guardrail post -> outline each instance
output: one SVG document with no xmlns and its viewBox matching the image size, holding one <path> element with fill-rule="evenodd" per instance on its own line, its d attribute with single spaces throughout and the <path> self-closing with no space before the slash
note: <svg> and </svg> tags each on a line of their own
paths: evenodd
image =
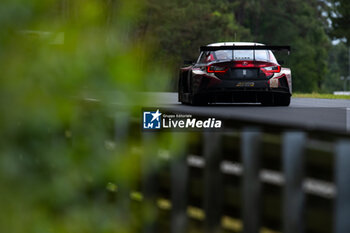
<svg viewBox="0 0 350 233">
<path fill-rule="evenodd" d="M 241 146 L 241 154 L 243 165 L 243 208 L 243 232 L 248 233 L 258 233 L 260 230 L 261 200 L 261 183 L 259 173 L 260 175 L 260 168 L 261 164 L 260 160 L 261 142 L 261 133 L 256 129 L 246 129 L 242 131 Z"/>
<path fill-rule="evenodd" d="M 220 167 L 222 161 L 221 142 L 221 134 L 213 132 L 203 132 L 204 140 L 204 146 L 203 151 L 205 159 L 204 178 L 204 205 L 205 215 L 204 232 L 212 233 L 219 232 L 221 228 L 221 223 L 222 211 L 223 179 Z"/>
<path fill-rule="evenodd" d="M 130 114 L 127 112 L 122 111 L 118 111 L 115 116 L 115 126 L 114 124 L 115 130 L 115 137 L 116 141 L 119 145 L 123 145 L 127 137 L 130 132 Z"/>
<path fill-rule="evenodd" d="M 336 150 L 335 173 L 335 181 L 337 188 L 337 194 L 335 202 L 334 225 L 334 233 L 341 233 L 350 232 L 350 141 L 340 141 L 337 145 Z"/>
<path fill-rule="evenodd" d="M 187 151 L 187 145 L 185 140 L 176 139 L 174 134 L 179 135 L 174 132 L 172 138 L 173 142 L 171 150 L 171 201 L 172 205 L 171 214 L 171 232 L 173 233 L 186 232 L 187 226 L 187 200 L 188 190 L 187 192 L 188 178 Z M 187 137 L 184 135 L 185 139 Z"/>
<path fill-rule="evenodd" d="M 114 143 L 116 144 L 112 144 L 106 145 L 112 148 L 118 148 L 119 152 L 117 155 L 121 161 L 122 160 L 125 159 L 125 153 L 122 153 L 125 149 L 126 142 L 130 133 L 129 129 L 130 125 L 130 120 L 129 122 L 130 117 L 128 112 L 124 111 L 119 111 L 115 114 L 114 121 Z M 125 214 L 119 216 L 122 218 L 119 220 L 129 227 L 131 227 L 131 218 L 132 220 L 131 207 L 130 193 L 132 182 L 126 177 L 116 177 L 116 181 L 118 186 L 117 200 L 118 212 Z"/>
<path fill-rule="evenodd" d="M 157 172 L 157 164 L 158 160 L 157 155 L 157 149 L 154 144 L 154 135 L 151 133 L 145 133 L 145 131 L 142 135 L 143 145 L 143 153 L 141 158 L 142 188 L 143 197 L 144 197 L 142 208 L 144 208 L 142 212 L 143 214 L 142 218 L 143 224 L 143 233 L 153 233 L 157 232 L 157 226 L 156 219 L 158 215 L 158 209 L 156 204 L 157 184 L 156 176 Z"/>
<path fill-rule="evenodd" d="M 306 137 L 305 133 L 299 132 L 286 132 L 283 137 L 283 147 L 282 151 L 283 155 L 283 167 L 285 178 L 285 183 L 283 197 L 283 233 L 293 233 L 297 232 L 300 233 L 304 232 L 304 218 L 305 196 L 303 190 L 304 166 L 304 149 L 305 145 Z"/>
</svg>

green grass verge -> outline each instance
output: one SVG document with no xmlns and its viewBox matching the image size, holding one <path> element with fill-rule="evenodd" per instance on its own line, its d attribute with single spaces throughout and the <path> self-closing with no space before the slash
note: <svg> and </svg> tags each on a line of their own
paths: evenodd
<svg viewBox="0 0 350 233">
<path fill-rule="evenodd" d="M 312 93 L 293 93 L 293 97 L 300 98 L 316 98 L 333 99 L 350 99 L 350 96 L 344 95 L 336 95 L 330 94 Z"/>
</svg>

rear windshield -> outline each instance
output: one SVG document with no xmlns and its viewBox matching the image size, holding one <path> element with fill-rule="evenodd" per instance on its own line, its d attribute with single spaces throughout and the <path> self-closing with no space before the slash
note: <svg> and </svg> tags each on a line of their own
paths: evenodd
<svg viewBox="0 0 350 233">
<path fill-rule="evenodd" d="M 235 60 L 239 61 L 244 60 L 250 60 L 265 61 L 275 63 L 277 63 L 276 59 L 272 52 L 269 50 L 219 50 L 215 51 L 203 51 L 200 55 L 198 62 L 199 63 L 208 63 L 213 61 L 228 60 Z"/>
</svg>

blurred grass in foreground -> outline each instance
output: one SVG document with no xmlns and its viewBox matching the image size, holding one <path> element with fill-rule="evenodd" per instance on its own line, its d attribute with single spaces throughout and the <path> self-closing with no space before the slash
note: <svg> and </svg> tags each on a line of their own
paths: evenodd
<svg viewBox="0 0 350 233">
<path fill-rule="evenodd" d="M 83 0 L 78 1 L 56 0 L 41 1 L 37 0 L 5 0 L 0 3 L 0 62 L 1 75 L 0 82 L 0 104 L 1 108 L 0 121 L 1 146 L 0 153 L 0 231 L 9 233 L 54 232 L 60 233 L 103 232 L 137 232 L 137 219 L 128 219 L 126 211 L 127 201 L 115 194 L 125 187 L 129 188 L 136 185 L 140 167 L 140 158 L 143 152 L 139 129 L 132 131 L 125 127 L 131 116 L 140 114 L 138 106 L 142 104 L 142 99 L 129 93 L 150 90 L 155 86 L 161 90 L 167 85 L 167 71 L 153 58 L 154 42 L 142 37 L 136 36 L 134 29 L 143 6 L 141 0 L 121 0 L 117 1 Z M 154 139 L 150 139 L 150 157 L 159 145 L 168 143 L 168 137 L 160 134 Z M 117 98 L 123 98 L 123 108 L 116 106 L 111 107 L 104 104 L 113 102 Z M 101 102 L 85 101 L 89 96 L 96 98 Z"/>
</svg>

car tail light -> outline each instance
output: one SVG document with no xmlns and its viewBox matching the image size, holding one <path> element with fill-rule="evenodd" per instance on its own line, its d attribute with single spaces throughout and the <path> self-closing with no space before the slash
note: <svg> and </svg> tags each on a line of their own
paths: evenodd
<svg viewBox="0 0 350 233">
<path fill-rule="evenodd" d="M 281 70 L 281 66 L 270 66 L 266 67 L 261 67 L 262 71 L 264 71 L 266 73 L 279 73 Z"/>
<path fill-rule="evenodd" d="M 210 73 L 224 73 L 229 69 L 226 67 L 218 66 L 210 65 L 212 66 L 207 66 L 207 72 Z"/>
</svg>

